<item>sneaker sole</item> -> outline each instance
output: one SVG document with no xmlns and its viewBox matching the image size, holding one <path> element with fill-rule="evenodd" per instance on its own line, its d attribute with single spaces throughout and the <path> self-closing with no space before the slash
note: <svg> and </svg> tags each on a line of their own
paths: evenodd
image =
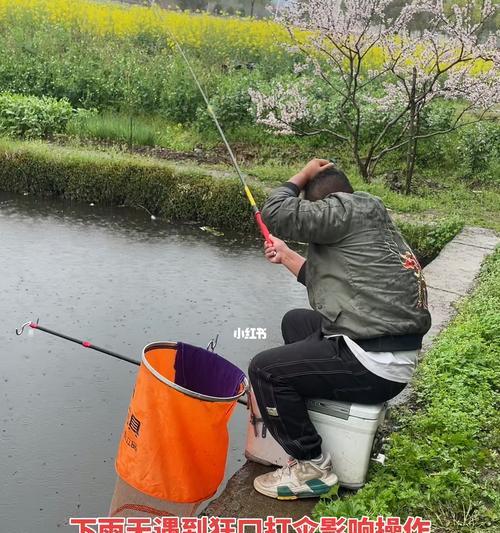
<svg viewBox="0 0 500 533">
<path fill-rule="evenodd" d="M 257 486 L 254 481 L 254 487 L 256 491 L 266 496 L 276 499 L 286 501 L 290 500 L 291 501 L 299 499 L 312 498 L 317 498 L 331 490 L 331 488 L 338 484 L 338 480 L 337 475 L 333 474 L 324 480 L 319 480 L 322 484 L 317 484 L 314 488 L 309 485 L 303 485 L 296 493 L 287 488 L 293 494 L 285 495 L 281 495 L 276 492 L 266 489 L 266 488 Z"/>
</svg>

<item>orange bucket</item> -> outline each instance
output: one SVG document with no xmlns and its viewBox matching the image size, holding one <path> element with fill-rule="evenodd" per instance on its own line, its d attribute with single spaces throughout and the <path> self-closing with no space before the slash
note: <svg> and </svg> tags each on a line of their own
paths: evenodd
<svg viewBox="0 0 500 533">
<path fill-rule="evenodd" d="M 247 390 L 248 382 L 243 372 L 230 362 L 213 352 L 183 343 L 162 342 L 147 345 L 143 351 L 142 359 L 117 455 L 116 468 L 119 477 L 130 486 L 147 495 L 157 499 L 183 503 L 198 502 L 209 498 L 214 495 L 223 479 L 227 457 L 229 437 L 227 425 L 237 401 Z"/>
</svg>

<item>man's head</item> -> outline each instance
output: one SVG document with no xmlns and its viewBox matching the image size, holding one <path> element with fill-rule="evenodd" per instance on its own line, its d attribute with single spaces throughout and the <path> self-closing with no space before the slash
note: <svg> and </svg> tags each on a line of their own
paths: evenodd
<svg viewBox="0 0 500 533">
<path fill-rule="evenodd" d="M 305 197 L 307 200 L 314 201 L 321 200 L 330 194 L 339 192 L 352 193 L 354 192 L 352 187 L 346 175 L 340 170 L 334 167 L 329 167 L 324 170 L 320 171 L 315 177 L 310 180 L 304 190 Z"/>
</svg>

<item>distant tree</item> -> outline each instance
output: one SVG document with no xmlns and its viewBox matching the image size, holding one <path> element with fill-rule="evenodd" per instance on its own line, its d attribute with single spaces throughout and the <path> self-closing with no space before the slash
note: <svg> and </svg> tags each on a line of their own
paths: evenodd
<svg viewBox="0 0 500 533">
<path fill-rule="evenodd" d="M 221 15 L 223 12 L 223 8 L 220 3 L 216 3 L 213 9 L 213 13 L 217 15 Z"/>
<path fill-rule="evenodd" d="M 481 17 L 481 7 L 483 2 L 472 0 L 443 0 L 443 11 L 448 17 L 453 15 L 454 4 L 463 9 L 463 12 L 477 22 Z M 423 33 L 431 22 L 432 18 L 430 12 L 420 11 L 415 13 L 411 21 L 409 22 L 408 29 L 413 32 Z M 411 3 L 407 0 L 394 0 L 388 4 L 384 10 L 385 15 L 390 19 L 395 19 L 405 6 Z M 500 12 L 495 16 L 489 17 L 485 22 L 480 32 L 484 35 L 498 29 L 498 20 L 500 16 Z"/>
<path fill-rule="evenodd" d="M 495 16 L 497 7 L 488 0 L 471 2 L 475 7 L 455 6 L 449 15 L 441 0 L 417 0 L 400 8 L 391 19 L 385 13 L 391 0 L 347 0 L 336 2 L 329 0 L 300 1 L 291 0 L 277 17 L 286 26 L 295 44 L 293 49 L 304 57 L 304 62 L 296 64 L 297 82 L 288 84 L 279 83 L 267 91 L 250 90 L 258 122 L 266 125 L 278 133 L 310 135 L 327 134 L 344 142 L 350 149 L 362 177 L 370 182 L 380 161 L 393 151 L 406 150 L 405 191 L 410 192 L 417 152 L 417 145 L 421 140 L 448 133 L 466 125 L 488 118 L 500 103 L 500 53 L 494 33 L 485 39 L 482 35 L 484 25 Z M 438 100 L 455 101 L 453 120 L 445 127 L 438 126 L 423 132 L 422 122 L 429 105 Z M 312 90 L 320 86 L 325 87 L 331 99 L 330 112 L 321 114 L 327 103 L 311 99 Z M 430 22 L 420 36 L 409 30 L 416 14 L 425 15 Z M 378 127 L 375 134 L 368 133 L 375 123 Z M 374 62 L 374 54 L 380 58 Z"/>
<path fill-rule="evenodd" d="M 256 14 L 257 9 L 261 8 L 262 9 L 266 8 L 267 6 L 271 5 L 272 1 L 270 0 L 244 0 L 242 3 L 243 6 L 248 3 L 250 4 L 249 9 L 249 13 L 250 17 L 254 17 Z"/>
<path fill-rule="evenodd" d="M 252 17 L 254 16 L 254 12 L 256 0 L 251 0 L 250 3 L 250 17 Z"/>
</svg>

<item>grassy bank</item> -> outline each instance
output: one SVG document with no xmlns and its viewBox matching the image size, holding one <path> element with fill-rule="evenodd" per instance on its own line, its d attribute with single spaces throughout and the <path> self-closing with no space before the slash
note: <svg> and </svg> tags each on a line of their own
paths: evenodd
<svg viewBox="0 0 500 533">
<path fill-rule="evenodd" d="M 499 531 L 500 517 L 500 487 L 498 475 L 498 455 L 500 448 L 500 418 L 498 386 L 500 377 L 500 249 L 487 260 L 483 268 L 478 289 L 462 305 L 458 316 L 442 335 L 420 365 L 415 381 L 416 403 L 412 411 L 407 408 L 397 411 L 400 429 L 391 435 L 385 467 L 374 466 L 368 484 L 354 495 L 340 500 L 322 500 L 316 508 L 317 515 L 340 516 L 420 516 L 433 520 L 433 533 L 474 533 Z"/>
<path fill-rule="evenodd" d="M 149 159 L 101 151 L 60 147 L 39 142 L 28 142 L 24 143 L 0 140 L 0 189 L 13 192 L 56 196 L 71 200 L 112 205 L 142 206 L 156 216 L 174 220 L 195 220 L 207 225 L 249 231 L 254 229 L 249 206 L 241 191 L 238 180 L 215 176 L 194 167 L 179 166 Z M 254 194 L 258 202 L 262 203 L 265 194 L 262 188 L 254 187 Z"/>
<path fill-rule="evenodd" d="M 157 217 L 185 221 L 195 221 L 201 224 L 255 234 L 255 226 L 250 208 L 237 179 L 226 177 L 227 168 L 178 165 L 151 158 L 129 155 L 110 150 L 92 150 L 88 148 L 65 147 L 39 142 L 25 142 L 0 139 L 0 189 L 11 192 L 58 196 L 69 200 L 98 203 L 106 205 L 125 205 L 145 208 Z M 464 225 L 457 217 L 445 217 L 431 223 L 399 222 L 402 231 L 421 259 L 425 262 L 433 258 L 439 251 Z M 250 183 L 257 202 L 261 206 L 271 186 L 252 179 Z"/>
<path fill-rule="evenodd" d="M 59 0 L 0 0 L 0 48 L 4 52 L 0 58 L 0 92 L 65 99 L 74 107 L 98 112 L 69 125 L 69 133 L 87 138 L 169 147 L 173 144 L 211 143 L 216 133 L 205 103 L 182 58 L 173 48 L 168 36 L 171 31 L 183 46 L 221 124 L 232 140 L 245 145 L 256 144 L 274 160 L 288 142 L 269 134 L 263 125 L 256 124 L 255 106 L 249 93 L 250 89 L 269 95 L 278 87 L 293 88 L 298 79 L 293 66 L 301 63 L 300 55 L 281 46 L 290 39 L 285 28 L 270 21 L 228 18 L 150 9 L 144 6 L 126 6 L 102 2 Z M 418 179 L 431 169 L 434 181 L 440 182 L 443 174 L 462 176 L 470 186 L 471 182 L 498 182 L 497 149 L 500 128 L 497 123 L 484 131 L 479 126 L 419 141 L 416 165 Z M 329 85 L 320 83 L 314 73 L 304 71 L 301 75 L 304 87 L 314 81 L 307 93 L 307 107 L 318 110 L 300 126 L 305 131 L 317 131 L 325 127 L 349 138 L 348 131 L 337 118 L 341 111 Z M 379 85 L 368 85 L 361 110 L 361 144 L 365 153 L 383 130 L 386 117 L 370 100 L 383 94 L 385 80 Z M 463 104 L 443 99 L 430 104 L 420 119 L 424 134 L 450 129 Z M 353 156 L 337 137 L 323 134 L 311 141 L 297 137 L 289 142 L 300 148 L 295 153 L 303 153 L 315 143 L 336 157 L 342 153 L 352 160 Z M 403 147 L 378 165 L 378 174 L 397 174 L 407 157 Z M 363 62 L 364 77 L 383 60 L 384 51 L 375 45 Z M 394 127 L 393 135 L 401 134 L 402 124 Z M 340 83 L 340 77 L 332 76 L 333 83 Z"/>
<path fill-rule="evenodd" d="M 251 97 L 249 89 L 271 96 L 278 87 L 308 86 L 306 107 L 317 110 L 300 125 L 304 131 L 321 131 L 324 127 L 348 138 L 350 133 L 338 118 L 341 113 L 335 92 L 310 71 L 296 72 L 294 67 L 302 63 L 301 55 L 282 46 L 289 38 L 288 31 L 274 22 L 211 16 L 198 13 L 185 13 L 103 2 L 59 0 L 0 0 L 0 93 L 10 93 L 7 98 L 11 103 L 3 114 L 0 104 L 0 134 L 18 138 L 50 138 L 55 134 L 64 134 L 85 142 L 104 142 L 187 151 L 208 150 L 221 151 L 220 139 L 201 95 L 183 59 L 172 45 L 169 35 L 173 33 L 184 48 L 230 141 L 257 177 L 263 181 L 270 181 L 288 173 L 289 167 L 314 156 L 337 159 L 344 168 L 351 170 L 355 156 L 335 135 L 275 136 L 264 125 L 256 123 L 256 106 Z M 466 210 L 473 214 L 466 219 L 469 224 L 493 225 L 488 220 L 500 196 L 490 196 L 488 191 L 499 184 L 498 148 L 500 141 L 500 125 L 492 120 L 486 124 L 475 124 L 461 130 L 419 141 L 411 199 L 400 199 L 395 191 L 388 206 L 398 211 L 413 212 L 431 209 L 458 214 Z M 373 102 L 383 94 L 387 79 L 367 85 L 360 110 L 361 131 L 359 141 L 364 154 L 383 131 L 386 117 Z M 380 162 L 377 168 L 379 182 L 370 185 L 372 192 L 389 197 L 387 188 L 402 192 L 406 151 L 402 147 Z M 439 98 L 427 107 L 421 118 L 422 133 L 453 130 L 454 119 L 463 109 L 463 103 Z M 52 130 L 47 127 L 50 106 L 35 103 L 34 96 L 42 98 L 53 97 L 74 108 L 70 120 L 58 122 Z M 384 59 L 384 50 L 374 45 L 363 64 L 363 79 Z M 36 127 L 32 127 L 36 108 L 44 110 Z M 401 124 L 393 127 L 392 136 L 404 135 Z M 342 85 L 340 75 L 332 74 L 333 83 Z M 31 105 L 20 100 L 22 95 L 30 97 Z"/>
</svg>

